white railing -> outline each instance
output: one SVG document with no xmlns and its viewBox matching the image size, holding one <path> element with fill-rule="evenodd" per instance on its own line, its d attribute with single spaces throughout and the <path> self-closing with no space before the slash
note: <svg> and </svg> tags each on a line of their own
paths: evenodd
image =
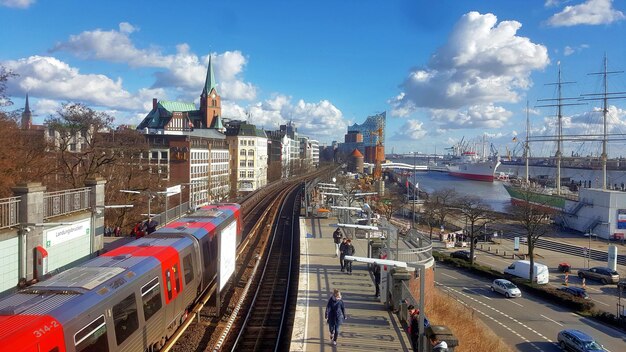
<svg viewBox="0 0 626 352">
<path fill-rule="evenodd" d="M 19 209 L 20 197 L 11 197 L 7 198 L 0 199 L 0 229 L 11 227 L 19 224 Z"/>
<path fill-rule="evenodd" d="M 79 211 L 85 210 L 90 208 L 90 188 L 79 188 L 53 192 L 44 193 L 44 219 L 46 219 L 57 216 L 64 215 Z"/>
</svg>

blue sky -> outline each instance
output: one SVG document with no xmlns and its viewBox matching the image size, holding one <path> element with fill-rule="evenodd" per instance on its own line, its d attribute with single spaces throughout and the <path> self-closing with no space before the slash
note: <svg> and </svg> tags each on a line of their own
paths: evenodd
<svg viewBox="0 0 626 352">
<path fill-rule="evenodd" d="M 538 98 L 555 98 L 555 88 L 544 84 L 555 82 L 560 61 L 564 80 L 577 82 L 564 87 L 564 96 L 578 97 L 584 93 L 596 93 L 603 87 L 598 77 L 587 74 L 600 71 L 605 52 L 609 61 L 609 70 L 626 70 L 626 48 L 624 38 L 626 2 L 605 0 L 415 1 L 240 1 L 78 1 L 0 0 L 0 64 L 20 74 L 9 82 L 8 92 L 15 104 L 7 109 L 23 108 L 24 96 L 29 91 L 36 124 L 41 122 L 64 102 L 78 101 L 113 115 L 117 124 L 136 124 L 150 110 L 153 98 L 198 103 L 209 54 L 213 57 L 218 88 L 223 100 L 223 117 L 244 118 L 267 130 L 293 119 L 300 132 L 327 144 L 342 139 L 348 125 L 365 121 L 366 117 L 387 110 L 386 152 L 440 152 L 463 138 L 472 140 L 484 134 L 502 154 L 516 148 L 513 137 L 525 134 L 525 100 L 530 100 L 532 135 L 553 134 L 554 109 L 536 108 Z M 596 133 L 600 124 L 599 114 L 593 112 L 599 102 L 564 109 L 564 130 L 573 133 Z M 626 128 L 626 100 L 611 101 L 611 131 L 623 133 Z M 610 76 L 609 90 L 626 92 L 626 74 Z M 597 153 L 597 146 L 568 145 L 565 152 Z M 551 154 L 550 146 L 535 146 L 536 154 Z M 622 147 L 610 147 L 611 155 L 620 155 Z"/>
</svg>

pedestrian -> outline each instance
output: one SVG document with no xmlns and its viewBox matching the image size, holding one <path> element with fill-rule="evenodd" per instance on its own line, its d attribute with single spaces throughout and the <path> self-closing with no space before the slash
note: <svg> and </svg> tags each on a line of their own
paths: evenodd
<svg viewBox="0 0 626 352">
<path fill-rule="evenodd" d="M 344 261 L 345 254 L 345 250 L 347 243 L 347 238 L 343 238 L 342 242 L 339 247 L 339 259 L 341 268 L 341 272 L 344 272 L 345 268 L 345 259 Z"/>
<path fill-rule="evenodd" d="M 355 249 L 353 245 L 351 244 L 351 240 L 347 238 L 346 244 L 344 248 L 344 257 L 347 256 L 353 256 L 355 253 Z M 347 272 L 350 276 L 352 273 L 352 261 L 350 260 L 344 260 L 344 265 Z"/>
<path fill-rule="evenodd" d="M 148 222 L 146 224 L 146 230 L 147 234 L 150 234 L 157 230 L 156 229 L 158 225 L 158 222 L 152 218 L 150 218 Z"/>
<path fill-rule="evenodd" d="M 341 232 L 339 228 L 337 228 L 333 233 L 333 238 L 335 245 L 335 257 L 338 257 L 339 255 L 339 248 L 342 241 L 341 242 L 342 238 Z"/>
<path fill-rule="evenodd" d="M 446 342 L 444 341 L 439 341 L 439 339 L 435 336 L 437 335 L 431 335 L 429 339 L 432 346 L 433 346 L 431 351 L 434 352 L 448 352 L 448 347 Z"/>
<path fill-rule="evenodd" d="M 378 300 L 380 297 L 380 286 L 381 276 L 380 265 L 374 264 L 373 268 L 373 272 L 375 289 L 375 296 Z"/>
<path fill-rule="evenodd" d="M 419 309 L 416 309 L 412 304 L 407 307 L 409 315 L 409 325 L 408 330 L 411 343 L 413 351 L 418 351 L 419 337 Z"/>
<path fill-rule="evenodd" d="M 344 303 L 340 292 L 338 289 L 334 289 L 333 294 L 329 299 L 326 307 L 325 314 L 325 318 L 329 326 L 331 345 L 336 346 L 337 338 L 340 332 L 340 326 L 346 318 Z"/>
<path fill-rule="evenodd" d="M 141 222 L 137 222 L 135 226 L 133 228 L 131 232 L 131 235 L 134 235 L 136 239 L 140 238 L 144 236 L 144 232 L 142 222 L 140 221 Z"/>
<path fill-rule="evenodd" d="M 120 237 L 121 235 L 121 230 L 120 226 L 116 226 L 114 230 L 114 236 L 116 237 Z"/>
</svg>

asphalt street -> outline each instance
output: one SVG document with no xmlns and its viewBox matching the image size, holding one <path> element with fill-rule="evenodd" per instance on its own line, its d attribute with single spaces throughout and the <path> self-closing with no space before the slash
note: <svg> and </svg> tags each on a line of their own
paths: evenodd
<svg viewBox="0 0 626 352">
<path fill-rule="evenodd" d="M 626 350 L 626 334 L 616 329 L 604 325 L 574 313 L 567 309 L 533 296 L 522 291 L 522 298 L 508 299 L 501 295 L 490 290 L 491 281 L 459 269 L 438 265 L 435 271 L 435 277 L 436 285 L 444 292 L 457 299 L 464 304 L 474 310 L 474 316 L 479 318 L 487 324 L 492 330 L 513 348 L 522 351 L 534 352 L 539 351 L 561 351 L 557 345 L 557 335 L 560 330 L 569 328 L 581 330 L 596 338 L 608 352 L 620 352 Z"/>
</svg>

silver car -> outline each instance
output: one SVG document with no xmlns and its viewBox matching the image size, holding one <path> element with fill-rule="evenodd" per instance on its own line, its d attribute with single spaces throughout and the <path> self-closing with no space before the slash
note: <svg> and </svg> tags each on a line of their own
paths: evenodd
<svg viewBox="0 0 626 352">
<path fill-rule="evenodd" d="M 503 279 L 497 279 L 493 281 L 491 286 L 491 290 L 503 294 L 506 298 L 517 297 L 521 297 L 521 292 L 517 286 L 511 282 L 507 280 Z"/>
</svg>

